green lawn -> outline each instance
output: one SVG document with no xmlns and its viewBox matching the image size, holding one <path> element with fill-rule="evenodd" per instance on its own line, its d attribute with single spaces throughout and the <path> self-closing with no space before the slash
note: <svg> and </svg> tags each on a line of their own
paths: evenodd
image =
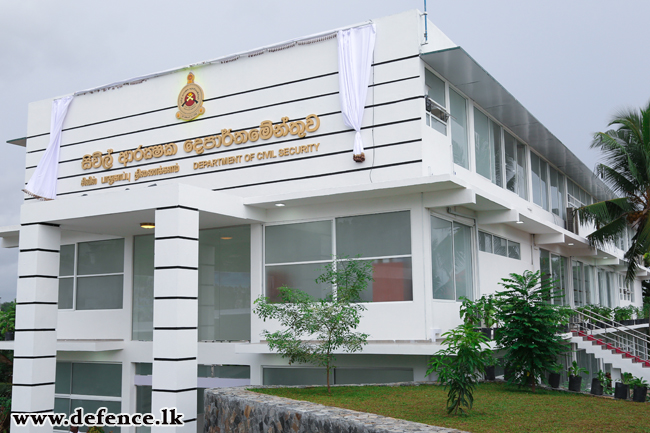
<svg viewBox="0 0 650 433">
<path fill-rule="evenodd" d="M 650 404 L 643 404 L 540 389 L 535 393 L 501 383 L 489 383 L 479 385 L 475 394 L 474 408 L 468 417 L 446 416 L 446 392 L 443 387 L 431 385 L 397 387 L 375 386 L 353 387 L 334 387 L 329 397 L 325 388 L 317 387 L 311 388 L 252 389 L 253 391 L 300 400 L 305 400 L 326 405 L 379 414 L 432 425 L 456 428 L 474 433 L 489 432 L 554 432 L 583 432 L 594 433 L 617 432 L 650 432 Z"/>
</svg>

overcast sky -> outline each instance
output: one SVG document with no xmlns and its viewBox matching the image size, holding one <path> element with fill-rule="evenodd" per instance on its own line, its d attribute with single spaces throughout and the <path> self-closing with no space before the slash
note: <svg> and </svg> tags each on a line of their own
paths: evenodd
<svg viewBox="0 0 650 433">
<path fill-rule="evenodd" d="M 116 81 L 205 60 L 416 8 L 423 11 L 424 0 L 234 1 L 111 0 L 107 2 L 75 1 L 5 1 L 0 1 L 0 226 L 18 224 L 24 179 L 24 148 L 3 143 L 26 135 L 28 103 Z M 650 58 L 647 54 L 647 18 L 650 14 L 650 1 L 642 0 L 466 0 L 444 1 L 428 0 L 429 19 L 455 42 L 462 47 L 592 169 L 599 157 L 589 146 L 593 132 L 605 130 L 609 119 L 619 108 L 644 106 L 650 98 Z M 0 303 L 15 298 L 17 268 L 17 249 L 0 249 Z"/>
</svg>

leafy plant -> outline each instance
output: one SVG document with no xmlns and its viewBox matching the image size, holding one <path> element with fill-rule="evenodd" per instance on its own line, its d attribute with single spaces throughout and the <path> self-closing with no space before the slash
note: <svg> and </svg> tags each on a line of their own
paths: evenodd
<svg viewBox="0 0 650 433">
<path fill-rule="evenodd" d="M 577 362 L 575 360 L 571 363 L 573 364 L 568 368 L 568 372 L 570 376 L 577 376 L 581 374 L 581 373 L 588 374 L 589 374 L 588 370 L 579 366 Z"/>
<path fill-rule="evenodd" d="M 291 363 L 307 363 L 326 368 L 328 393 L 330 393 L 330 375 L 335 359 L 334 352 L 340 349 L 351 353 L 359 351 L 366 342 L 368 334 L 353 332 L 359 324 L 361 313 L 365 308 L 360 302 L 360 296 L 372 279 L 372 266 L 370 262 L 355 260 L 335 260 L 333 264 L 326 265 L 323 273 L 315 281 L 336 287 L 336 293 L 332 292 L 322 299 L 315 300 L 303 291 L 284 287 L 279 288 L 281 303 L 273 303 L 268 297 L 259 297 L 255 302 L 254 313 L 264 320 L 276 319 L 284 329 L 272 333 L 264 329 L 262 334 L 268 342 L 269 348 L 278 352 Z"/>
<path fill-rule="evenodd" d="M 558 363 L 554 363 L 556 364 L 553 364 L 548 367 L 548 371 L 554 373 L 559 373 L 563 370 L 564 366 Z"/>
<path fill-rule="evenodd" d="M 632 385 L 633 381 L 634 381 L 634 377 L 631 373 L 625 372 L 623 372 L 621 378 L 621 382 L 626 385 Z"/>
<path fill-rule="evenodd" d="M 629 385 L 632 387 L 636 386 L 641 387 L 647 387 L 648 383 L 644 378 L 640 377 L 633 376 L 633 378 L 629 381 Z"/>
<path fill-rule="evenodd" d="M 91 426 L 88 430 L 88 432 L 86 433 L 104 433 L 104 431 L 103 427 L 97 426 Z"/>
<path fill-rule="evenodd" d="M 515 372 L 508 379 L 508 383 L 516 383 L 520 385 L 530 385 L 534 393 L 537 384 L 548 370 L 555 366 L 558 356 L 568 350 L 565 340 L 556 332 L 559 326 L 567 325 L 571 309 L 553 303 L 553 300 L 562 297 L 561 290 L 555 288 L 552 282 L 548 280 L 540 281 L 540 272 L 525 271 L 522 275 L 512 273 L 500 283 L 505 289 L 494 296 L 497 302 L 497 318 L 503 325 L 497 329 L 496 340 L 498 347 L 506 351 L 504 358 L 507 368 Z"/>
<path fill-rule="evenodd" d="M 625 320 L 631 320 L 636 310 L 635 306 L 622 307 L 618 307 L 614 308 L 613 312 L 614 316 L 614 320 L 619 323 Z"/>
<path fill-rule="evenodd" d="M 596 374 L 596 378 L 597 378 L 601 386 L 605 389 L 611 388 L 611 376 L 607 373 L 601 370 L 599 370 Z"/>
<path fill-rule="evenodd" d="M 492 352 L 488 346 L 487 339 L 482 333 L 475 331 L 473 324 L 465 323 L 443 334 L 445 338 L 443 344 L 448 347 L 437 352 L 435 357 L 429 362 L 429 368 L 426 373 L 428 375 L 434 372 L 438 372 L 438 380 L 448 389 L 447 410 L 448 414 L 457 414 L 466 415 L 466 409 L 471 410 L 474 401 L 473 394 L 476 387 L 486 366 L 493 363 Z"/>
<path fill-rule="evenodd" d="M 15 316 L 16 304 L 15 300 L 7 304 L 8 304 L 5 310 L 0 311 L 0 331 L 4 333 L 11 332 L 15 330 Z"/>
<path fill-rule="evenodd" d="M 479 328 L 482 324 L 485 327 L 490 328 L 496 324 L 496 312 L 497 306 L 493 295 L 485 295 L 476 301 L 472 301 L 465 297 L 459 297 L 462 301 L 460 309 L 460 316 L 465 322 L 473 325 Z"/>
</svg>

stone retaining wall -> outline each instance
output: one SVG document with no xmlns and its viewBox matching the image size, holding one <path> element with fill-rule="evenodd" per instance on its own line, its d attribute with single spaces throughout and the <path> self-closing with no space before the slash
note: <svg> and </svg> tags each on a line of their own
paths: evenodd
<svg viewBox="0 0 650 433">
<path fill-rule="evenodd" d="M 298 433 L 377 433 L 412 432 L 465 433 L 458 430 L 433 426 L 386 417 L 378 415 L 325 406 L 304 401 L 298 401 L 249 391 L 247 388 L 265 388 L 263 386 L 207 389 L 205 393 L 205 415 L 204 433 L 227 433 L 231 432 L 242 433 L 277 433 L 281 432 Z"/>
</svg>

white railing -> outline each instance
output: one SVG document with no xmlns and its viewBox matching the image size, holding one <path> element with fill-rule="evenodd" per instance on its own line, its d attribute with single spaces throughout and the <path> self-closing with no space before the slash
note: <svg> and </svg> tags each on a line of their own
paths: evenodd
<svg viewBox="0 0 650 433">
<path fill-rule="evenodd" d="M 592 311 L 588 312 L 578 312 L 577 310 L 570 320 L 570 330 L 577 333 L 579 336 L 586 337 L 593 342 L 610 350 L 613 350 L 627 358 L 632 358 L 639 362 L 649 362 L 648 351 L 650 344 L 650 338 L 645 334 Z"/>
</svg>

